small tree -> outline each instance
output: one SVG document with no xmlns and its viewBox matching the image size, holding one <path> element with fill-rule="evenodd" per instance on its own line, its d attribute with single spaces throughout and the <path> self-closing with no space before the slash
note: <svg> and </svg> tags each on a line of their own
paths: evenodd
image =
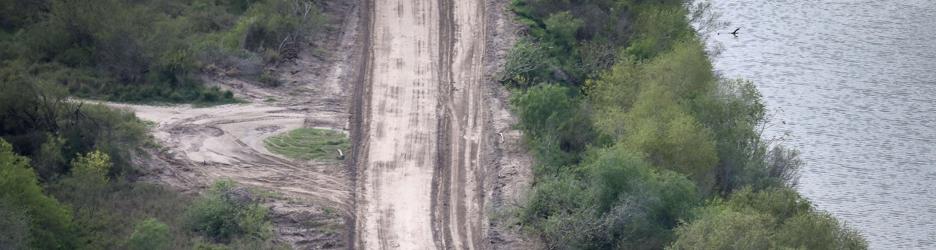
<svg viewBox="0 0 936 250">
<path fill-rule="evenodd" d="M 153 218 L 151 218 L 143 221 L 136 225 L 134 230 L 127 243 L 127 248 L 133 250 L 155 250 L 170 249 L 171 236 L 167 225 Z"/>
</svg>

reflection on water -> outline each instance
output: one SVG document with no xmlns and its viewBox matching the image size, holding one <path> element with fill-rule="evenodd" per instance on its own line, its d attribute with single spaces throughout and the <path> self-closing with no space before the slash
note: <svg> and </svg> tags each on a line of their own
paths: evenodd
<svg viewBox="0 0 936 250">
<path fill-rule="evenodd" d="M 799 190 L 818 206 L 858 229 L 867 237 L 873 249 L 936 249 L 936 0 L 775 0 L 769 1 L 713 0 L 714 7 L 724 20 L 733 23 L 726 33 L 738 26 L 742 27 L 738 38 L 723 34 L 714 36 L 713 41 L 723 46 L 723 53 L 714 59 L 716 69 L 726 77 L 751 79 L 756 82 L 774 116 L 768 136 L 789 133 L 787 143 L 799 148 L 808 165 L 802 172 Z"/>
</svg>

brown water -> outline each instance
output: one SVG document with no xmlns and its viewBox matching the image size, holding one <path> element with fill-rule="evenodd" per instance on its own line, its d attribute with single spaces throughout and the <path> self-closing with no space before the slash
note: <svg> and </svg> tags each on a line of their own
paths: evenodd
<svg viewBox="0 0 936 250">
<path fill-rule="evenodd" d="M 936 249 L 936 1 L 920 0 L 849 0 L 778 0 L 768 1 L 712 0 L 716 11 L 722 14 L 721 19 L 732 23 L 728 31 L 742 27 L 737 38 L 723 34 L 714 36 L 712 41 L 724 50 L 713 59 L 717 70 L 726 77 L 751 79 L 756 82 L 774 118 L 767 132 L 768 136 L 788 134 L 786 143 L 800 149 L 808 166 L 803 170 L 798 189 L 821 209 L 829 212 L 864 233 L 873 249 Z"/>
</svg>

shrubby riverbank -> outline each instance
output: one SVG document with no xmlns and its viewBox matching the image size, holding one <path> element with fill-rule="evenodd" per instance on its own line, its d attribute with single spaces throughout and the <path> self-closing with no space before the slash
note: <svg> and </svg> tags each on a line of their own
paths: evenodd
<svg viewBox="0 0 936 250">
<path fill-rule="evenodd" d="M 794 190 L 798 170 L 802 165 L 795 150 L 764 142 L 759 132 L 766 119 L 761 97 L 751 82 L 716 77 L 699 35 L 690 25 L 690 19 L 700 20 L 707 15 L 705 6 L 690 6 L 682 1 L 605 0 L 597 1 L 514 0 L 512 8 L 526 28 L 526 35 L 511 51 L 500 80 L 514 89 L 513 104 L 530 147 L 538 161 L 534 169 L 535 183 L 528 201 L 516 214 L 518 223 L 542 239 L 547 248 L 554 249 L 727 249 L 799 248 L 814 249 L 865 249 L 868 244 L 857 232 L 846 227 L 825 212 L 817 210 Z"/>
</svg>

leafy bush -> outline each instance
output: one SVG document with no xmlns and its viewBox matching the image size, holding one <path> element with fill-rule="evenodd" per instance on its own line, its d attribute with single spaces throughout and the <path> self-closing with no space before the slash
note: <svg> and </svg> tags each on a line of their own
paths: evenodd
<svg viewBox="0 0 936 250">
<path fill-rule="evenodd" d="M 151 218 L 143 221 L 136 225 L 133 233 L 128 240 L 127 244 L 127 248 L 133 250 L 161 250 L 170 249 L 171 240 L 171 236 L 167 225 L 155 219 Z"/>
<path fill-rule="evenodd" d="M 576 43 L 576 34 L 583 23 L 582 21 L 576 18 L 567 11 L 553 13 L 543 21 L 546 33 L 550 34 L 552 42 L 563 47 L 567 51 L 571 50 Z"/>
<path fill-rule="evenodd" d="M 718 160 L 711 132 L 704 127 L 678 105 L 669 93 L 657 86 L 651 86 L 642 91 L 632 109 L 625 116 L 623 122 L 629 125 L 621 143 L 627 147 L 639 152 L 646 154 L 647 160 L 655 165 L 687 175 L 696 182 L 700 189 L 707 192 L 714 183 L 714 168 Z"/>
<path fill-rule="evenodd" d="M 637 35 L 626 50 L 627 54 L 634 56 L 639 59 L 647 59 L 655 57 L 659 53 L 668 51 L 673 44 L 681 42 L 684 39 L 694 39 L 694 32 L 687 22 L 686 18 L 688 14 L 684 6 L 680 3 L 676 4 L 649 4 L 634 6 L 637 10 L 634 19 L 634 30 Z M 683 1 L 677 0 L 678 3 Z"/>
<path fill-rule="evenodd" d="M 593 194 L 599 198 L 595 201 L 599 210 L 605 213 L 605 221 L 613 222 L 606 228 L 608 243 L 604 248 L 642 249 L 659 247 L 669 241 L 670 231 L 675 226 L 677 221 L 684 216 L 699 198 L 695 185 L 682 175 L 665 170 L 658 171 L 636 154 L 623 149 L 612 149 L 599 154 L 599 158 L 585 167 L 590 170 L 593 180 L 590 186 L 594 188 Z"/>
<path fill-rule="evenodd" d="M 793 190 L 786 188 L 773 188 L 756 192 L 746 188 L 735 193 L 727 201 L 717 200 L 697 210 L 695 218 L 677 229 L 677 238 L 669 248 L 674 249 L 867 249 L 867 243 L 858 233 L 845 227 L 827 213 L 815 210 L 808 201 L 802 198 Z"/>
<path fill-rule="evenodd" d="M 617 58 L 615 55 L 621 46 L 625 45 L 632 35 L 629 9 L 635 4 L 630 1 L 614 0 L 583 1 L 520 0 L 512 2 L 512 8 L 521 18 L 521 22 L 527 24 L 529 39 L 547 55 L 548 67 L 537 75 L 540 79 L 532 80 L 525 83 L 554 82 L 577 85 L 582 83 L 588 78 L 596 75 L 611 66 Z M 507 83 L 517 74 L 506 74 L 506 78 L 500 80 Z M 524 77 L 529 75 L 518 75 Z"/>
<path fill-rule="evenodd" d="M 188 228 L 218 242 L 230 242 L 233 238 L 246 237 L 252 239 L 264 240 L 271 237 L 271 229 L 267 218 L 268 210 L 262 206 L 256 201 L 249 197 L 250 193 L 243 189 L 239 189 L 232 181 L 220 181 L 215 183 L 209 192 L 194 202 L 184 215 Z"/>
<path fill-rule="evenodd" d="M 31 241 L 29 245 L 33 248 L 44 249 L 69 249 L 74 247 L 76 243 L 72 233 L 74 229 L 68 209 L 54 199 L 44 194 L 33 171 L 28 164 L 28 159 L 13 153 L 11 145 L 0 138 L 0 203 L 6 204 L 6 209 L 11 209 L 14 215 L 25 213 L 29 218 L 19 218 L 19 224 L 26 220 L 30 221 L 28 237 Z"/>
<path fill-rule="evenodd" d="M 80 155 L 73 161 L 71 173 L 74 177 L 75 175 L 84 176 L 88 176 L 87 180 L 89 185 L 100 184 L 107 184 L 110 180 L 108 175 L 112 166 L 111 160 L 109 156 L 99 151 L 93 151 L 95 152 L 90 152 L 84 155 Z"/>
<path fill-rule="evenodd" d="M 549 84 L 540 84 L 513 96 L 511 102 L 518 114 L 520 121 L 519 125 L 527 131 L 528 138 L 537 154 L 543 161 L 544 166 L 553 168 L 574 163 L 578 160 L 577 154 L 583 152 L 594 138 L 595 134 L 591 128 L 588 110 L 580 105 L 579 100 L 570 96 L 571 89 L 559 85 Z"/>
<path fill-rule="evenodd" d="M 510 86 L 523 88 L 532 86 L 536 83 L 540 82 L 549 78 L 547 70 L 551 67 L 548 61 L 548 58 L 544 51 L 536 44 L 528 40 L 524 39 L 518 42 L 510 51 L 507 55 L 506 62 L 503 69 L 499 75 L 499 81 Z"/>
<path fill-rule="evenodd" d="M 846 227 L 829 214 L 825 212 L 813 212 L 811 213 L 803 213 L 786 221 L 781 227 L 776 234 L 776 244 L 787 248 L 806 249 L 868 249 L 867 241 L 856 231 Z"/>
<path fill-rule="evenodd" d="M 536 186 L 529 202 L 522 212 L 523 221 L 542 234 L 545 241 L 550 248 L 569 249 L 603 249 L 610 248 L 643 249 L 662 247 L 671 237 L 670 231 L 699 198 L 693 184 L 683 176 L 669 171 L 656 171 L 639 156 L 622 148 L 594 151 L 595 158 L 586 160 L 579 169 L 585 174 L 579 178 L 576 172 L 567 172 L 544 178 L 542 183 Z"/>
<path fill-rule="evenodd" d="M 701 218 L 688 225 L 679 227 L 676 232 L 678 237 L 668 249 L 770 249 L 770 234 L 769 229 L 772 218 L 760 213 L 743 213 L 721 206 L 710 206 L 699 212 Z"/>
</svg>

